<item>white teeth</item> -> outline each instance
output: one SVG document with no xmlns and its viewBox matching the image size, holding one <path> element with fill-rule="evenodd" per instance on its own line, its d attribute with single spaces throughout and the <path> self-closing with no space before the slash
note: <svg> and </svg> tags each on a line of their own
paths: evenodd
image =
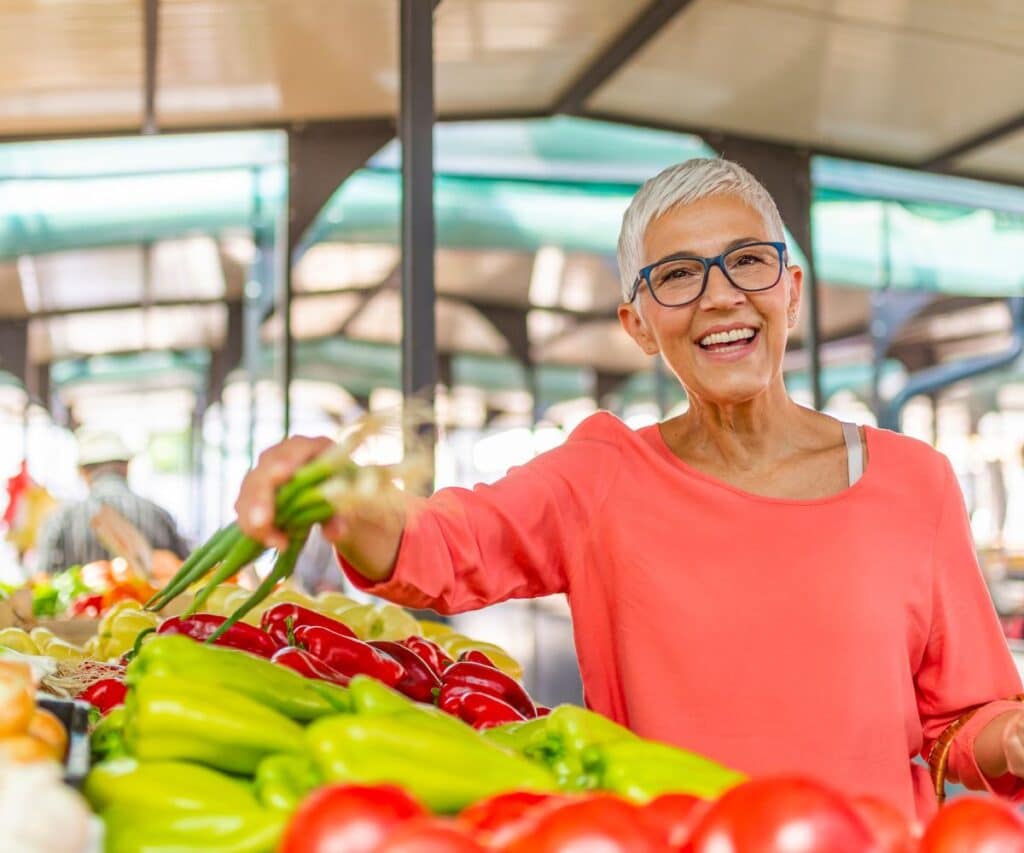
<svg viewBox="0 0 1024 853">
<path fill-rule="evenodd" d="M 720 332 L 708 335 L 703 338 L 699 342 L 701 346 L 708 346 L 733 342 L 753 338 L 756 332 L 753 328 L 743 328 L 735 329 L 725 332 Z"/>
</svg>

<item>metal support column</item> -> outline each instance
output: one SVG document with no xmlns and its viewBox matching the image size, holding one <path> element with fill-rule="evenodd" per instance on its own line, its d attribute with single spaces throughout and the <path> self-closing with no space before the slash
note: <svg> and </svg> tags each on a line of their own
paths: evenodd
<svg viewBox="0 0 1024 853">
<path fill-rule="evenodd" d="M 417 0 L 400 0 L 400 104 L 399 125 L 402 150 L 402 247 L 401 270 L 402 318 L 402 390 L 406 399 L 414 395 L 432 407 L 437 373 L 435 329 L 435 288 L 434 273 L 435 227 L 433 204 L 433 139 L 434 107 L 433 4 Z M 423 435 L 424 440 L 432 447 L 434 435 Z"/>
</svg>

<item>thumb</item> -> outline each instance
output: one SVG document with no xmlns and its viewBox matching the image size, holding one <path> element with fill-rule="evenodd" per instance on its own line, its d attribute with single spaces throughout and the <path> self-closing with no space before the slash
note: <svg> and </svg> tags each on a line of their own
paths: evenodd
<svg viewBox="0 0 1024 853">
<path fill-rule="evenodd" d="M 336 544 L 344 540 L 349 535 L 350 526 L 346 520 L 338 516 L 334 516 L 322 525 L 322 531 L 325 538 L 329 541 Z"/>
</svg>

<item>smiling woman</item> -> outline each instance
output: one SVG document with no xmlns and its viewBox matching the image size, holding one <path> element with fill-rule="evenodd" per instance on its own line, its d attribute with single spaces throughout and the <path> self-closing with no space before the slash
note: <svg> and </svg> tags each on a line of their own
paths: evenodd
<svg viewBox="0 0 1024 853">
<path fill-rule="evenodd" d="M 645 353 L 661 358 L 686 390 L 690 408 L 681 416 L 634 431 L 608 413 L 593 414 L 562 445 L 516 468 L 496 483 L 388 502 L 389 512 L 355 509 L 324 525 L 355 585 L 399 603 L 453 614 L 505 600 L 567 593 L 589 706 L 644 735 L 693 750 L 752 774 L 786 773 L 823 777 L 850 794 L 873 794 L 923 818 L 937 807 L 925 770 L 911 759 L 949 741 L 949 773 L 967 785 L 1011 795 L 1024 791 L 1024 716 L 1016 704 L 1000 700 L 1022 690 L 979 571 L 958 483 L 946 458 L 921 442 L 879 429 L 860 430 L 793 402 L 782 381 L 782 360 L 799 310 L 803 273 L 791 260 L 776 205 L 761 185 L 739 165 L 721 160 L 692 160 L 659 173 L 642 187 L 625 214 L 619 245 L 622 327 Z M 326 443 L 295 437 L 266 452 L 245 481 L 237 505 L 240 525 L 253 538 L 273 542 L 283 535 L 271 526 L 274 490 Z"/>
</svg>

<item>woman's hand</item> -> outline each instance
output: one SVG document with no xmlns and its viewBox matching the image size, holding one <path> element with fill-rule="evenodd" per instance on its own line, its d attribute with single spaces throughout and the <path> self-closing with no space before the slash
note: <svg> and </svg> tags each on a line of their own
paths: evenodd
<svg viewBox="0 0 1024 853">
<path fill-rule="evenodd" d="M 246 535 L 270 547 L 280 550 L 288 546 L 288 538 L 284 532 L 274 527 L 275 491 L 290 479 L 297 470 L 332 446 L 332 440 L 323 437 L 315 438 L 295 436 L 287 439 L 263 452 L 256 465 L 244 478 L 235 507 L 239 526 Z M 350 564 L 370 581 L 380 581 L 391 575 L 406 521 L 406 503 L 414 499 L 396 492 L 387 508 L 368 506 L 346 510 L 345 515 L 335 515 L 321 525 L 324 537 L 336 546 Z"/>
<path fill-rule="evenodd" d="M 288 538 L 284 532 L 274 527 L 275 499 L 276 490 L 290 479 L 300 467 L 322 453 L 332 445 L 332 441 L 324 436 L 315 438 L 296 436 L 287 439 L 269 448 L 260 454 L 256 465 L 244 478 L 235 506 L 239 527 L 249 537 L 268 546 L 281 550 L 288 546 Z"/>
<path fill-rule="evenodd" d="M 1024 778 L 1024 709 L 1012 712 L 1005 715 L 1008 719 L 1002 734 L 1003 751 L 1005 756 L 1007 771 L 1020 778 Z"/>
</svg>

